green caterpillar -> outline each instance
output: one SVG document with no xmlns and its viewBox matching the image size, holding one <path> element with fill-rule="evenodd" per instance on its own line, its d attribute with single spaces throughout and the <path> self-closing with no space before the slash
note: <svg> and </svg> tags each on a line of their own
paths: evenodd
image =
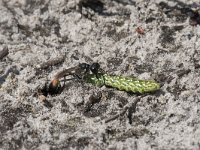
<svg viewBox="0 0 200 150">
<path fill-rule="evenodd" d="M 133 77 L 126 77 L 114 75 L 102 74 L 96 74 L 98 75 L 92 74 L 86 74 L 88 75 L 84 76 L 84 81 L 100 87 L 105 85 L 111 87 L 116 88 L 123 91 L 137 93 L 143 94 L 148 92 L 152 92 L 160 89 L 160 84 L 156 82 L 153 80 L 140 80 Z"/>
</svg>

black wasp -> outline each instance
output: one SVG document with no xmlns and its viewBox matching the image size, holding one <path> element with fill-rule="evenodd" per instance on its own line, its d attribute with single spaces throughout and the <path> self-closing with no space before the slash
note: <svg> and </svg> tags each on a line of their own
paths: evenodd
<svg viewBox="0 0 200 150">
<path fill-rule="evenodd" d="M 99 63 L 93 63 L 90 65 L 86 63 L 81 63 L 80 65 L 79 63 L 79 67 L 83 72 L 84 70 L 84 74 L 86 74 L 90 72 L 90 71 L 94 74 L 95 74 L 98 79 L 98 75 L 100 68 L 100 67 Z"/>
</svg>

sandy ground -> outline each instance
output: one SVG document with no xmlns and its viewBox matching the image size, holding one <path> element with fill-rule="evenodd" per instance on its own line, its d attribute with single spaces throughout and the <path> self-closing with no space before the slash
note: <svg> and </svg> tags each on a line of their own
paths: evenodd
<svg viewBox="0 0 200 150">
<path fill-rule="evenodd" d="M 199 0 L 103 0 L 0 0 L 0 50 L 8 48 L 9 54 L 0 61 L 0 149 L 72 149 L 108 149 L 112 150 L 137 149 L 200 149 L 200 70 L 200 37 L 200 27 L 197 19 L 197 25 L 191 25 L 191 8 L 198 6 Z M 98 62 L 104 70 L 111 74 L 130 76 L 134 76 L 141 79 L 154 79 L 162 85 L 160 90 L 154 93 L 140 95 L 128 93 L 105 87 L 96 87 L 89 84 L 83 84 L 74 80 L 66 82 L 65 88 L 62 93 L 52 96 L 47 96 L 48 106 L 40 101 L 36 94 L 37 90 L 43 86 L 59 71 L 75 66 L 83 62 L 91 63 Z M 63 62 L 55 66 L 39 69 L 40 65 L 53 58 L 65 58 Z M 89 111 L 85 111 L 86 104 L 97 92 L 102 94 L 100 102 L 93 105 Z M 130 118 L 130 109 L 126 113 L 124 108 L 130 108 L 135 104 L 136 109 Z M 137 27 L 144 29 L 144 35 L 135 31 Z M 121 116 L 109 122 L 105 121 L 121 113 Z"/>
</svg>

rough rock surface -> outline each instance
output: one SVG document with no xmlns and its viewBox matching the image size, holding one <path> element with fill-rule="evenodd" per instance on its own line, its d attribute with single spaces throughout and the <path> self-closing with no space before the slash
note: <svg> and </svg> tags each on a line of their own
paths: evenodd
<svg viewBox="0 0 200 150">
<path fill-rule="evenodd" d="M 7 47 L 10 53 L 0 61 L 0 149 L 7 149 L 90 149 L 191 149 L 200 149 L 200 50 L 200 30 L 198 14 L 194 15 L 192 9 L 198 7 L 199 1 L 177 0 L 0 0 L 0 51 Z M 142 95 L 132 94 L 105 87 L 100 88 L 87 84 L 83 84 L 73 80 L 66 82 L 65 88 L 60 95 L 47 96 L 49 105 L 42 103 L 36 95 L 37 89 L 51 79 L 54 74 L 63 69 L 75 66 L 82 62 L 99 62 L 102 68 L 111 74 L 137 77 L 141 79 L 153 79 L 161 83 L 162 87 L 158 92 Z M 64 62 L 45 69 L 38 69 L 39 65 L 49 60 L 64 56 Z M 100 91 L 102 95 L 100 102 L 93 105 L 89 111 L 85 111 L 85 106 L 91 97 Z M 138 99 L 134 113 L 130 116 L 130 110 L 108 123 L 104 121 L 120 113 L 133 104 Z M 144 30 L 144 34 L 135 31 L 139 26 Z M 197 19 L 195 25 L 191 23 L 191 17 Z"/>
</svg>

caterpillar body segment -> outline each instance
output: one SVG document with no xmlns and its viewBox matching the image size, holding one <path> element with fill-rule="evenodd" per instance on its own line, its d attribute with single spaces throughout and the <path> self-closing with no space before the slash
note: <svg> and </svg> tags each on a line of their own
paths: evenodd
<svg viewBox="0 0 200 150">
<path fill-rule="evenodd" d="M 105 85 L 105 81 L 104 74 L 96 74 L 98 75 L 92 74 L 87 74 L 87 75 L 83 77 L 85 78 L 83 78 L 85 82 L 93 84 L 93 85 L 101 87 Z"/>
<path fill-rule="evenodd" d="M 106 74 L 104 75 L 105 85 L 108 86 L 113 87 L 118 89 L 121 90 L 129 92 L 137 93 L 141 93 L 142 94 L 148 92 L 152 92 L 158 90 L 160 87 L 160 85 L 153 80 L 141 80 L 134 78 L 130 77 L 116 76 Z"/>
<path fill-rule="evenodd" d="M 157 90 L 160 89 L 160 84 L 156 82 L 153 80 L 140 80 L 133 77 L 127 77 L 114 75 L 102 74 L 95 75 L 93 74 L 89 74 L 84 77 L 84 79 L 85 81 L 92 84 L 96 86 L 100 86 L 100 87 L 105 85 L 106 86 L 112 87 L 121 90 L 128 92 L 139 93 L 144 94 L 142 93 L 152 92 Z"/>
</svg>

